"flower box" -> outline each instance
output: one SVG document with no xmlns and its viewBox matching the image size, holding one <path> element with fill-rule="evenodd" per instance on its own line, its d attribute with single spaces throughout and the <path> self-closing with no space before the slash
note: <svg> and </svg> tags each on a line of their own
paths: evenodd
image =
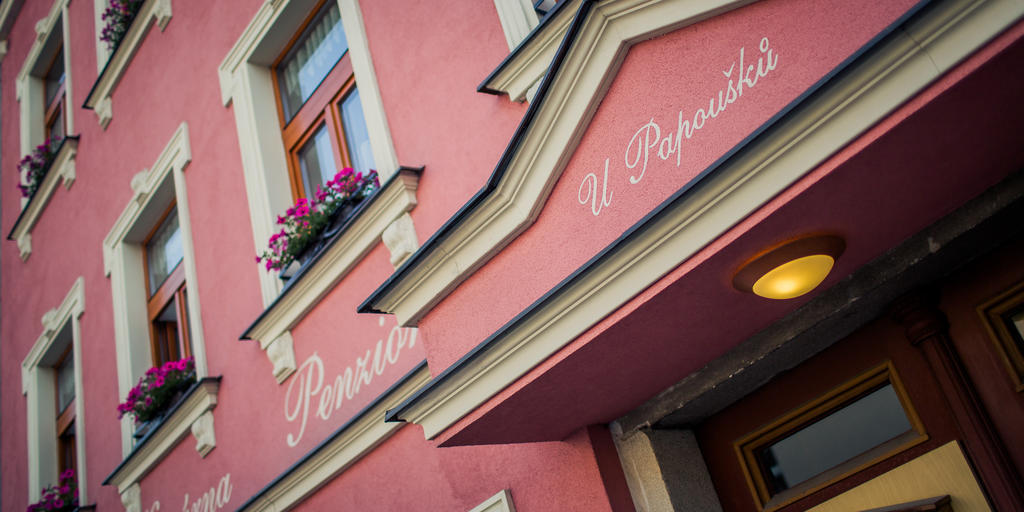
<svg viewBox="0 0 1024 512">
<path fill-rule="evenodd" d="M 78 509 L 78 491 L 74 469 L 68 469 L 60 475 L 58 483 L 42 490 L 41 497 L 39 501 L 28 506 L 25 512 L 71 512 Z"/>
<path fill-rule="evenodd" d="M 283 215 L 278 217 L 277 222 L 283 228 L 268 240 L 268 249 L 255 258 L 257 262 L 264 262 L 267 270 L 277 270 L 282 280 L 289 280 L 316 259 L 317 255 L 339 234 L 363 201 L 380 187 L 376 172 L 372 170 L 366 177 L 350 168 L 344 168 L 322 187 L 318 186 L 315 199 L 302 198 Z"/>
<path fill-rule="evenodd" d="M 109 5 L 102 14 L 102 19 L 105 23 L 101 33 L 100 40 L 106 43 L 110 52 L 115 52 L 127 33 L 142 7 L 144 0 L 111 0 Z"/>
<path fill-rule="evenodd" d="M 125 401 L 117 406 L 119 417 L 129 414 L 133 415 L 137 426 L 135 437 L 139 439 L 145 436 L 163 421 L 164 415 L 180 401 L 184 393 L 196 380 L 194 360 L 190 357 L 177 361 L 170 361 L 159 367 L 150 368 L 135 387 L 130 390 Z"/>
<path fill-rule="evenodd" d="M 19 182 L 18 186 L 23 197 L 27 198 L 31 201 L 47 173 L 55 160 L 59 150 L 63 144 L 64 138 L 58 139 L 47 139 L 19 162 L 18 166 L 20 179 L 23 172 L 25 176 L 25 184 Z"/>
</svg>

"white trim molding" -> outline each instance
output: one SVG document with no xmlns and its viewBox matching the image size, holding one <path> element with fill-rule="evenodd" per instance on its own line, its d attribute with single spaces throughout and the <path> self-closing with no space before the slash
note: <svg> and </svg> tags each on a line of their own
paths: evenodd
<svg viewBox="0 0 1024 512">
<path fill-rule="evenodd" d="M 539 19 L 531 0 L 494 0 L 497 13 L 508 45 L 510 50 L 515 49 L 538 23 Z"/>
<path fill-rule="evenodd" d="M 513 101 L 522 102 L 528 99 L 528 91 L 537 86 L 545 74 L 582 0 L 563 0 L 564 5 L 559 4 L 555 13 L 540 26 L 532 36 L 524 40 L 529 31 L 514 45 L 509 44 L 513 52 L 481 85 L 481 91 L 498 94 L 504 93 Z M 503 10 L 499 8 L 503 29 L 505 25 L 505 18 L 502 14 Z M 516 2 L 519 0 L 495 0 L 496 3 Z M 510 32 L 505 28 L 507 39 Z"/>
<path fill-rule="evenodd" d="M 290 207 L 292 202 L 287 172 L 288 165 L 281 137 L 273 83 L 271 64 L 275 61 L 316 3 L 316 0 L 268 0 L 261 7 L 220 66 L 219 73 L 223 105 L 233 107 L 241 152 L 243 170 L 252 223 L 255 253 L 259 253 L 275 230 L 275 216 Z M 381 180 L 386 180 L 399 168 L 383 106 L 357 0 L 337 0 L 349 48 L 349 54 L 358 88 L 374 158 Z M 264 306 L 271 304 L 281 291 L 282 284 L 275 274 L 254 267 L 258 270 Z"/>
<path fill-rule="evenodd" d="M 468 512 L 516 512 L 510 493 L 507 489 L 503 489 L 496 494 L 472 509 Z"/>
<path fill-rule="evenodd" d="M 162 214 L 175 202 L 182 238 L 185 281 L 188 287 L 187 304 L 193 354 L 198 378 L 208 376 L 203 327 L 198 290 L 188 197 L 184 171 L 192 159 L 188 125 L 182 122 L 151 168 L 142 170 L 133 177 L 130 183 L 133 195 L 103 242 L 104 272 L 110 280 L 112 291 L 115 341 L 120 396 L 125 396 L 152 363 L 149 340 L 149 330 L 145 308 L 146 299 L 141 245 Z M 132 450 L 132 422 L 126 417 L 122 424 L 122 450 L 126 455 Z"/>
<path fill-rule="evenodd" d="M 197 441 L 196 449 L 201 457 L 205 457 L 214 447 L 213 420 L 212 410 L 216 408 L 220 379 L 208 377 L 200 380 L 155 430 L 146 436 L 136 448 L 105 480 L 104 485 L 114 485 L 124 500 L 149 472 L 153 469 L 191 432 Z"/>
<path fill-rule="evenodd" d="M 244 334 L 243 338 L 257 340 L 273 364 L 274 375 L 279 383 L 283 382 L 297 369 L 290 331 L 378 243 L 385 232 L 399 223 L 416 204 L 416 194 L 419 178 L 419 171 L 402 169 L 383 186 L 363 209 L 357 213 L 339 237 L 299 274 L 291 279 L 296 279 Z M 394 255 L 398 254 L 408 242 L 396 244 Z"/>
<path fill-rule="evenodd" d="M 21 369 L 22 391 L 27 398 L 27 440 L 29 473 L 28 484 L 29 501 L 38 501 L 43 487 L 58 482 L 57 450 L 55 409 L 55 371 L 53 367 L 70 344 L 72 352 L 75 393 L 75 425 L 76 453 L 79 482 L 85 482 L 87 474 L 85 419 L 82 370 L 82 344 L 79 320 L 85 310 L 84 277 L 77 277 L 60 305 L 47 311 L 41 318 L 43 330 L 23 361 Z M 80 501 L 87 502 L 87 489 L 80 485 Z"/>
<path fill-rule="evenodd" d="M 8 41 L 7 39 L 14 21 L 25 0 L 7 0 L 0 3 L 0 62 L 6 56 L 8 48 Z"/>
<path fill-rule="evenodd" d="M 957 0 L 939 3 L 911 19 L 851 65 L 844 73 L 807 99 L 708 177 L 707 182 L 651 219 L 628 240 L 565 285 L 538 307 L 498 333 L 476 356 L 457 365 L 393 414 L 423 426 L 427 439 L 436 436 L 516 380 L 660 278 L 904 103 L 985 43 L 1024 16 L 1024 4 L 1011 0 Z M 404 326 L 417 320 L 448 292 L 529 225 L 542 208 L 551 186 L 576 148 L 576 135 L 593 113 L 628 44 L 693 19 L 705 19 L 687 0 L 649 1 L 607 0 L 597 3 L 552 84 L 531 129 L 496 190 L 402 280 L 370 306 L 397 315 Z M 701 3 L 702 9 L 723 7 Z"/>
<path fill-rule="evenodd" d="M 84 108 L 91 109 L 96 113 L 99 123 L 105 130 L 112 118 L 112 95 L 136 52 L 152 26 L 156 24 L 161 31 L 165 30 L 172 17 L 171 0 L 146 0 L 143 4 L 119 45 L 112 54 L 100 47 L 104 44 L 99 39 L 102 28 L 99 20 L 103 7 L 99 6 L 104 0 L 93 0 L 97 3 L 94 9 L 99 13 L 97 17 L 96 34 L 98 66 L 102 66 L 100 73 L 84 104 Z"/>
<path fill-rule="evenodd" d="M 70 190 L 76 176 L 75 165 L 78 143 L 78 136 L 70 136 L 65 138 L 47 172 L 42 180 L 33 196 L 23 203 L 23 210 L 16 221 L 8 238 L 17 242 L 20 258 L 25 262 L 31 254 L 31 232 L 48 204 L 57 186 L 58 182 L 62 182 L 66 189 Z"/>
<path fill-rule="evenodd" d="M 403 427 L 402 423 L 388 423 L 381 421 L 386 411 L 405 400 L 430 380 L 430 374 L 427 365 L 423 363 L 323 443 L 261 491 L 239 507 L 238 512 L 289 510 L 331 479 L 344 471 Z"/>
</svg>

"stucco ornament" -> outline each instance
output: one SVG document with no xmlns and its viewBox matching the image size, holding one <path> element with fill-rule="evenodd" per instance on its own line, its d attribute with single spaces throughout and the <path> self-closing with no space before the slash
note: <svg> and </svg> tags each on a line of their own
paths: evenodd
<svg viewBox="0 0 1024 512">
<path fill-rule="evenodd" d="M 408 213 L 404 213 L 390 224 L 382 233 L 382 240 L 391 253 L 390 262 L 396 268 L 420 247 L 416 235 L 412 218 Z"/>
<path fill-rule="evenodd" d="M 31 242 L 31 233 L 27 233 L 22 236 L 17 238 L 17 244 L 19 251 L 19 255 L 22 261 L 26 261 L 31 253 L 32 249 Z"/>
<path fill-rule="evenodd" d="M 197 442 L 196 449 L 200 456 L 204 457 L 215 447 L 216 443 L 214 427 L 214 419 L 211 411 L 205 411 L 191 426 L 191 431 Z"/>
<path fill-rule="evenodd" d="M 143 170 L 135 174 L 130 181 L 130 185 L 134 193 L 133 200 L 140 205 L 144 203 L 151 191 L 148 183 L 149 173 L 148 169 L 143 169 Z"/>
<path fill-rule="evenodd" d="M 136 483 L 127 488 L 121 495 L 121 500 L 122 504 L 125 508 L 125 512 L 142 512 L 141 499 L 141 490 L 140 485 Z"/>
<path fill-rule="evenodd" d="M 99 124 L 105 129 L 108 125 L 112 118 L 112 99 L 108 96 L 101 99 L 96 105 L 94 109 L 95 114 L 97 115 Z"/>
<path fill-rule="evenodd" d="M 268 357 L 273 366 L 273 374 L 276 380 L 280 383 L 287 379 L 297 368 L 294 352 L 292 336 L 288 333 L 285 333 L 276 339 L 267 346 L 266 351 Z"/>
</svg>

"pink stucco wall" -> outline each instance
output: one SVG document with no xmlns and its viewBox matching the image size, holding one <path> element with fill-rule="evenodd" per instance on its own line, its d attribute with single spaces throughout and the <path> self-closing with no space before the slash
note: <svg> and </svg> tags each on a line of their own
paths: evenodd
<svg viewBox="0 0 1024 512">
<path fill-rule="evenodd" d="M 255 343 L 237 340 L 262 310 L 233 109 L 222 106 L 217 68 L 263 1 L 216 2 L 174 0 L 173 17 L 165 31 L 151 29 L 113 94 L 113 121 L 103 131 L 92 112 L 80 108 L 96 76 L 92 1 L 70 2 L 71 97 L 76 133 L 81 136 L 73 188 L 58 188 L 32 233 L 32 257 L 22 263 L 13 241 L 1 244 L 3 296 L 0 302 L 0 386 L 3 510 L 21 510 L 27 505 L 26 399 L 20 394 L 20 363 L 42 330 L 38 319 L 49 309 L 58 305 L 78 275 L 84 276 L 86 304 L 81 324 L 86 442 L 87 492 L 100 511 L 121 508 L 115 489 L 99 485 L 121 461 L 120 429 L 115 410 L 119 397 L 115 359 L 111 284 L 103 272 L 102 241 L 132 196 L 130 178 L 152 165 L 181 121 L 189 124 L 193 162 L 185 169 L 198 280 L 187 284 L 200 300 L 209 374 L 223 376 L 215 417 L 217 448 L 201 460 L 189 435 L 142 482 L 143 506 L 149 508 L 156 500 L 175 510 L 188 492 L 193 500 L 230 473 L 232 507 L 241 504 L 423 359 L 422 333 L 396 364 L 325 420 L 310 416 L 301 440 L 290 447 L 287 435 L 297 436 L 298 424 L 285 418 L 290 383 L 297 382 L 301 372 L 281 386 L 272 379 L 270 362 Z M 433 2 L 409 1 L 399 3 L 363 2 L 364 21 L 394 145 L 402 165 L 426 166 L 413 216 L 422 241 L 483 185 L 526 106 L 474 91 L 480 80 L 508 53 L 493 4 L 475 1 L 459 6 L 459 16 L 446 17 L 443 30 L 423 20 L 437 17 Z M 605 510 L 609 507 L 589 437 L 581 432 L 560 443 L 441 451 L 425 440 L 417 427 L 408 427 L 358 463 L 315 499 L 338 500 L 338 496 L 369 509 L 468 509 L 503 488 L 511 488 L 520 510 L 542 510 L 551 499 L 562 500 L 565 509 Z M 387 249 L 379 244 L 293 331 L 297 361 L 301 365 L 315 355 L 323 362 L 326 382 L 388 335 L 396 322 L 391 318 L 355 314 L 355 306 L 392 272 Z M 2 228 L 9 231 L 19 211 L 16 164 L 20 156 L 14 81 L 33 39 L 35 22 L 47 14 L 50 2 L 27 1 L 15 21 L 2 71 Z M 387 474 L 396 477 L 386 493 L 368 484 Z"/>
</svg>

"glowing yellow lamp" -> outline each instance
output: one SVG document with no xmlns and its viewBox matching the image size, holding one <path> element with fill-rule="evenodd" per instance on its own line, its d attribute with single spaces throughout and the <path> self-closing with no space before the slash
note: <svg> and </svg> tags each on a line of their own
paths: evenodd
<svg viewBox="0 0 1024 512">
<path fill-rule="evenodd" d="M 811 291 L 823 282 L 833 268 L 836 260 L 846 247 L 843 239 L 833 236 L 816 236 L 788 242 L 755 258 L 741 267 L 734 279 L 734 286 L 741 291 L 750 292 L 762 297 L 773 299 L 788 299 L 801 296 Z"/>
</svg>

